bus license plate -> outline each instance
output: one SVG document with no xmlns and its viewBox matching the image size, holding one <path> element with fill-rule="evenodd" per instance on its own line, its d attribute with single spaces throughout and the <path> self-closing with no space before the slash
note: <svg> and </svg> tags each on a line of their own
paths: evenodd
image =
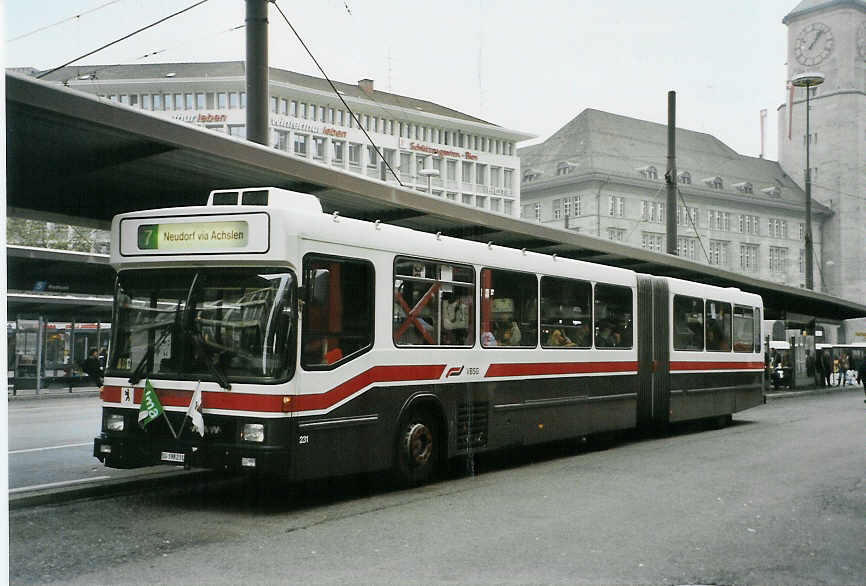
<svg viewBox="0 0 866 586">
<path fill-rule="evenodd" d="M 183 463 L 185 459 L 185 453 L 165 452 L 161 452 L 161 459 L 162 461 Z"/>
</svg>

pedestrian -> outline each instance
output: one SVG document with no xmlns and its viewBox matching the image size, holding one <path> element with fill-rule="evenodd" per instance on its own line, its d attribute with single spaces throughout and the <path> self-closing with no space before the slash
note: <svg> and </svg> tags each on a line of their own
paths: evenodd
<svg viewBox="0 0 866 586">
<path fill-rule="evenodd" d="M 822 373 L 825 380 L 823 386 L 827 387 L 831 386 L 832 362 L 831 361 L 829 352 L 825 349 L 822 353 Z"/>
<path fill-rule="evenodd" d="M 822 353 L 816 350 L 814 361 L 814 378 L 816 387 L 820 387 L 824 385 L 824 378 L 822 360 Z"/>
<path fill-rule="evenodd" d="M 866 394 L 866 356 L 864 356 L 860 363 L 858 373 L 858 382 L 862 384 L 864 389 L 864 394 Z M 866 402 L 866 399 L 863 400 Z"/>
<path fill-rule="evenodd" d="M 102 386 L 103 378 L 103 372 L 100 365 L 97 348 L 90 351 L 88 358 L 82 363 L 82 371 L 85 372 L 96 386 Z"/>
<path fill-rule="evenodd" d="M 849 362 L 847 353 L 842 353 L 839 360 L 839 375 L 840 377 L 838 386 L 845 386 L 847 383 L 846 378 L 849 367 Z"/>
<path fill-rule="evenodd" d="M 808 348 L 806 351 L 806 358 L 805 362 L 806 370 L 807 377 L 811 378 L 815 378 L 815 360 Z"/>
</svg>

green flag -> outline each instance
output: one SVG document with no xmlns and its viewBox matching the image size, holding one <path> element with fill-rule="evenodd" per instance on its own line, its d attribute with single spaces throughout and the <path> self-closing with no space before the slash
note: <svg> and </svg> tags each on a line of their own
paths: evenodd
<svg viewBox="0 0 866 586">
<path fill-rule="evenodd" d="M 138 419 L 138 423 L 142 428 L 165 412 L 154 389 L 148 378 L 143 392 Z"/>
</svg>

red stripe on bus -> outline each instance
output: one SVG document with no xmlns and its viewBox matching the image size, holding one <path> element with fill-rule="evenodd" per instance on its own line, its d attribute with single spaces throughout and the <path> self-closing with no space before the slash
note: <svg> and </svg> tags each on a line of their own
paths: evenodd
<svg viewBox="0 0 866 586">
<path fill-rule="evenodd" d="M 212 409 L 239 410 L 247 411 L 278 412 L 282 410 L 282 395 L 268 395 L 248 393 L 220 392 L 202 392 L 202 407 Z M 189 407 L 193 391 L 169 389 L 156 389 L 160 402 L 163 406 L 180 407 Z M 121 403 L 121 388 L 114 386 L 105 386 L 102 392 L 104 402 Z M 143 392 L 143 388 L 134 388 L 134 402 L 140 405 Z"/>
<path fill-rule="evenodd" d="M 301 411 L 326 409 L 368 386 L 375 383 L 406 381 L 435 380 L 440 378 L 447 365 L 417 365 L 413 366 L 379 366 L 373 367 L 348 380 L 325 393 L 309 395 L 293 395 L 289 410 L 294 412 Z"/>
<path fill-rule="evenodd" d="M 368 386 L 375 383 L 409 381 L 438 380 L 447 365 L 411 365 L 409 366 L 379 366 L 373 367 L 323 393 L 307 395 L 292 395 L 287 410 L 293 412 L 326 409 Z M 283 395 L 274 395 L 228 392 L 202 392 L 202 407 L 208 409 L 219 409 L 244 411 L 277 412 L 283 411 Z M 162 406 L 187 407 L 191 400 L 193 391 L 168 389 L 156 389 Z M 103 401 L 110 403 L 121 403 L 121 386 L 104 386 L 102 393 Z M 134 388 L 134 403 L 140 404 L 144 388 Z"/>
<path fill-rule="evenodd" d="M 484 377 L 498 377 L 569 374 L 607 373 L 636 371 L 638 362 L 634 361 L 614 361 L 609 362 L 570 362 L 506 364 L 491 364 Z"/>
<path fill-rule="evenodd" d="M 672 361 L 670 364 L 670 371 L 695 370 L 760 370 L 764 368 L 764 362 L 732 362 L 710 361 Z"/>
</svg>

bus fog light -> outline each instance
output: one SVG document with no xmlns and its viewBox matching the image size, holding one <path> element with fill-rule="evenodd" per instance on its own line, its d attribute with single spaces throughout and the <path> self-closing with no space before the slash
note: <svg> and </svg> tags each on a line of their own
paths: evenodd
<svg viewBox="0 0 866 586">
<path fill-rule="evenodd" d="M 256 459 L 254 458 L 246 457 L 242 457 L 241 459 L 241 463 L 242 467 L 255 467 L 256 465 Z"/>
<path fill-rule="evenodd" d="M 124 431 L 124 418 L 122 414 L 109 414 L 106 418 L 106 429 L 109 431 Z"/>
<path fill-rule="evenodd" d="M 112 445 L 103 444 L 101 445 L 100 446 L 100 453 L 110 454 L 112 450 Z"/>
<path fill-rule="evenodd" d="M 263 442 L 264 438 L 264 424 L 258 423 L 248 423 L 243 426 L 241 433 L 241 438 L 243 441 L 258 442 Z"/>
</svg>

